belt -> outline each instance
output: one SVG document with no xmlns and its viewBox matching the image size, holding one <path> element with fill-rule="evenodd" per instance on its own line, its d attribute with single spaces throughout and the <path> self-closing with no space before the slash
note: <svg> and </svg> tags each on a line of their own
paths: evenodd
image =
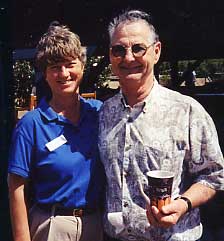
<svg viewBox="0 0 224 241">
<path fill-rule="evenodd" d="M 51 207 L 47 207 L 43 205 L 37 205 L 41 210 L 52 212 L 52 215 L 57 216 L 69 216 L 82 217 L 91 214 L 95 213 L 100 209 L 94 208 L 66 208 L 61 206 L 55 205 L 54 205 Z"/>
<path fill-rule="evenodd" d="M 73 209 L 60 207 L 56 207 L 55 210 L 54 215 L 56 216 L 60 215 L 58 216 L 70 216 L 81 217 L 91 214 L 95 213 L 98 210 L 94 209 L 86 208 L 81 208 Z"/>
</svg>

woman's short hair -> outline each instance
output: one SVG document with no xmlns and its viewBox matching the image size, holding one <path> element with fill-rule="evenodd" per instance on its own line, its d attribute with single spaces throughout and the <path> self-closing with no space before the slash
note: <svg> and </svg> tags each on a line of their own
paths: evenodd
<svg viewBox="0 0 224 241">
<path fill-rule="evenodd" d="M 53 22 L 49 27 L 46 33 L 44 33 L 39 42 L 36 49 L 37 49 L 35 60 L 37 68 L 42 72 L 45 72 L 47 66 L 58 62 L 62 62 L 66 60 L 70 60 L 75 58 L 79 58 L 84 65 L 86 61 L 86 48 L 82 47 L 81 44 L 80 39 L 78 35 L 70 31 L 69 27 Z"/>
</svg>

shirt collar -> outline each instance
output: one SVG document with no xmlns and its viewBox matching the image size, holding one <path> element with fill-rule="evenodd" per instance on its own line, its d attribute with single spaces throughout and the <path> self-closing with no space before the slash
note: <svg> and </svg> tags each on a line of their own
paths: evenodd
<svg viewBox="0 0 224 241">
<path fill-rule="evenodd" d="M 141 107 L 142 105 L 142 110 L 144 113 L 148 112 L 151 101 L 158 86 L 159 85 L 158 82 L 154 76 L 154 81 L 153 86 L 149 94 L 143 101 L 138 103 L 133 106 L 135 107 L 139 107 L 139 106 Z M 129 108 L 130 108 L 129 104 L 127 103 L 126 99 L 121 90 L 120 90 L 121 102 L 124 108 L 124 109 Z"/>
<path fill-rule="evenodd" d="M 45 97 L 43 98 L 42 98 L 38 106 L 38 110 L 42 116 L 44 116 L 46 120 L 50 121 L 54 121 L 57 120 L 65 122 L 65 117 L 61 115 L 58 115 L 51 107 L 48 103 Z M 80 95 L 80 103 L 81 101 L 80 108 L 81 108 L 80 113 L 80 122 L 82 118 L 83 119 L 87 111 L 88 111 L 85 104 L 86 100 L 82 97 Z"/>
<path fill-rule="evenodd" d="M 53 110 L 48 103 L 45 97 L 43 98 L 42 98 L 38 106 L 38 108 L 37 108 L 41 115 L 45 117 L 49 122 L 54 120 L 58 119 L 58 117 L 59 115 L 54 111 Z"/>
</svg>

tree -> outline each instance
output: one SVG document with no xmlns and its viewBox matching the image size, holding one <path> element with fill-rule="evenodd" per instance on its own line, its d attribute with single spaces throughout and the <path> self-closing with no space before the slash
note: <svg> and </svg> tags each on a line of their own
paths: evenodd
<svg viewBox="0 0 224 241">
<path fill-rule="evenodd" d="M 29 106 L 29 100 L 32 88 L 34 77 L 34 69 L 32 65 L 29 61 L 23 60 L 21 61 L 16 61 L 13 66 L 14 80 L 14 88 L 13 86 L 14 92 L 14 101 L 15 107 L 25 107 Z"/>
</svg>

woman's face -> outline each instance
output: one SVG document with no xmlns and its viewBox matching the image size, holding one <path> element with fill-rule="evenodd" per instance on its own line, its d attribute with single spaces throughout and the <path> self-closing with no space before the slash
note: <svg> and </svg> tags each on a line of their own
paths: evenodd
<svg viewBox="0 0 224 241">
<path fill-rule="evenodd" d="M 52 96 L 63 97 L 67 96 L 72 95 L 76 92 L 78 92 L 79 86 L 81 82 L 83 75 L 83 71 L 84 67 L 82 63 L 79 59 L 80 58 L 74 58 L 76 59 L 67 60 L 53 64 L 47 66 L 46 71 L 46 80 L 52 92 Z"/>
</svg>

